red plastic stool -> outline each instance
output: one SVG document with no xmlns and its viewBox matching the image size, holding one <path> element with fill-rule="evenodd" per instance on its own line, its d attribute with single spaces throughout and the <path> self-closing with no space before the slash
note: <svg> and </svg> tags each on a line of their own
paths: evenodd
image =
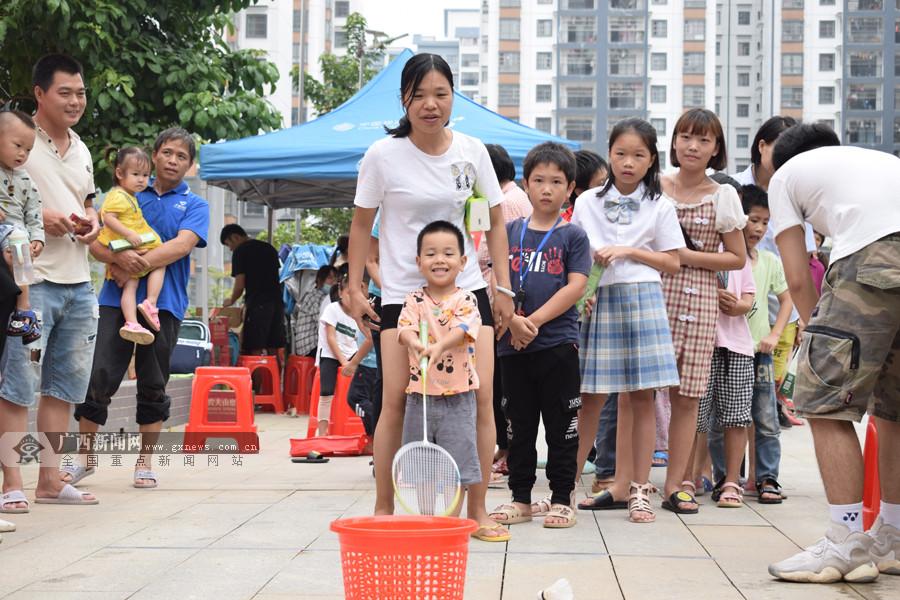
<svg viewBox="0 0 900 600">
<path fill-rule="evenodd" d="M 293 406 L 299 414 L 307 414 L 309 410 L 313 372 L 316 368 L 315 359 L 311 357 L 291 355 L 288 359 L 284 377 L 284 385 L 283 398 L 285 407 Z"/>
<path fill-rule="evenodd" d="M 257 427 L 254 422 L 252 382 L 249 369 L 242 367 L 200 367 L 196 369 L 193 382 L 189 420 L 185 430 L 185 453 L 197 453 L 196 448 L 205 444 L 209 437 L 226 437 L 235 440 L 244 452 L 248 452 L 251 445 L 258 449 Z M 234 391 L 235 415 L 234 421 L 210 420 L 210 398 L 218 393 L 212 389 L 217 385 L 226 385 Z"/>
<path fill-rule="evenodd" d="M 284 413 L 284 408 L 281 390 L 281 378 L 277 358 L 273 356 L 253 355 L 240 355 L 238 365 L 249 369 L 251 376 L 260 369 L 267 373 L 269 377 L 263 378 L 261 391 L 255 397 L 254 402 L 257 404 L 271 406 L 276 413 Z"/>
<path fill-rule="evenodd" d="M 327 435 L 350 435 L 358 433 L 364 433 L 364 428 L 361 420 L 349 407 L 347 403 L 347 396 L 352 378 L 345 376 L 339 371 L 337 377 L 331 409 Z M 319 372 L 318 369 L 314 377 L 310 397 L 310 406 L 307 437 L 316 437 L 318 424 L 318 401 L 320 393 L 320 383 Z M 352 425 L 347 425 L 346 421 L 358 421 L 358 430 Z"/>
<path fill-rule="evenodd" d="M 870 418 L 868 422 L 864 448 L 864 460 L 865 470 L 863 502 L 863 524 L 864 530 L 868 531 L 878 516 L 880 509 L 881 496 L 878 463 L 878 433 L 874 421 Z"/>
</svg>

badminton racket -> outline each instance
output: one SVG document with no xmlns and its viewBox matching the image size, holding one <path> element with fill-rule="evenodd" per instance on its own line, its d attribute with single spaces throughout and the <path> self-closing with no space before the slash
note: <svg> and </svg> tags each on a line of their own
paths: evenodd
<svg viewBox="0 0 900 600">
<path fill-rule="evenodd" d="M 427 374 L 429 363 L 427 357 L 422 356 L 419 364 L 422 381 L 423 440 L 407 443 L 395 455 L 392 465 L 392 472 L 395 494 L 400 504 L 407 513 L 432 516 L 448 516 L 454 512 L 461 498 L 461 483 L 459 469 L 453 458 L 444 448 L 429 442 L 427 414 Z M 423 347 L 428 346 L 428 328 L 426 320 L 421 320 L 419 330 L 420 342 Z"/>
</svg>

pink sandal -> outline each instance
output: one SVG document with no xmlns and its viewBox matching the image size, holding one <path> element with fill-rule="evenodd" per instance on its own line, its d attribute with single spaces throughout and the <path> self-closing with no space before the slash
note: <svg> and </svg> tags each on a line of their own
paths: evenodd
<svg viewBox="0 0 900 600">
<path fill-rule="evenodd" d="M 119 333 L 120 337 L 130 342 L 140 345 L 149 345 L 153 343 L 155 339 L 154 334 L 136 322 L 126 322 L 124 326 L 120 328 Z"/>
<path fill-rule="evenodd" d="M 159 332 L 161 327 L 158 315 L 159 311 L 155 304 L 148 299 L 146 299 L 138 305 L 137 308 L 146 321 L 154 331 Z"/>
</svg>

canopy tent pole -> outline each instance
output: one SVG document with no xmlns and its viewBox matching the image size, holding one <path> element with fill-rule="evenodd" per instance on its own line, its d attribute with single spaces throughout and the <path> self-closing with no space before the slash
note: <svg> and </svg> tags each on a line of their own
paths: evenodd
<svg viewBox="0 0 900 600">
<path fill-rule="evenodd" d="M 268 232 L 268 242 L 270 245 L 273 244 L 273 237 L 274 211 L 273 207 L 269 204 L 267 204 L 267 210 Z"/>
</svg>

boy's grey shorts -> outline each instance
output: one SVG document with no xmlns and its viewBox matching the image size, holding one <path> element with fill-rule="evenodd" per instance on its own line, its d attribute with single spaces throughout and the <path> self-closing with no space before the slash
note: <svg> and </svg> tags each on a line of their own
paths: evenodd
<svg viewBox="0 0 900 600">
<path fill-rule="evenodd" d="M 474 390 L 464 393 L 446 396 L 429 396 L 427 409 L 428 441 L 444 448 L 458 465 L 462 486 L 482 482 L 483 478 L 478 456 L 476 440 L 476 400 Z M 402 444 L 423 440 L 423 398 L 419 393 L 407 394 Z"/>
</svg>

